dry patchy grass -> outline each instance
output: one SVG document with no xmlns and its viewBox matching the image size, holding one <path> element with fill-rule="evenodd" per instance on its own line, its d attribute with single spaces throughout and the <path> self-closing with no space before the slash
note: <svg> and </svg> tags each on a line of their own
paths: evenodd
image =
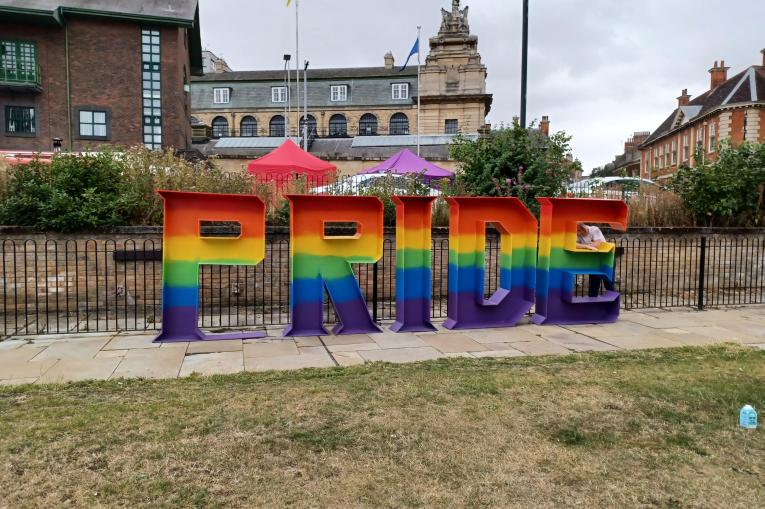
<svg viewBox="0 0 765 509">
<path fill-rule="evenodd" d="M 744 403 L 765 404 L 765 352 L 727 345 L 720 347 L 525 359 L 485 360 L 454 359 L 399 366 L 378 364 L 346 369 L 310 370 L 295 373 L 253 374 L 175 380 L 84 383 L 63 386 L 0 389 L 0 507 L 480 507 L 754 507 L 765 498 L 765 442 L 762 431 L 746 432 L 736 427 L 737 409 Z"/>
</svg>

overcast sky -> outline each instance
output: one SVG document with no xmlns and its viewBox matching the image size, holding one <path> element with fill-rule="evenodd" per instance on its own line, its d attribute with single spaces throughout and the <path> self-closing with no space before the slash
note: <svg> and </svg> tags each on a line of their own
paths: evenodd
<svg viewBox="0 0 765 509">
<path fill-rule="evenodd" d="M 695 96 L 709 89 L 709 70 L 714 60 L 724 59 L 731 68 L 729 76 L 762 61 L 760 50 L 765 48 L 765 0 L 642 0 L 630 2 L 619 0 L 531 0 L 528 115 L 531 120 L 549 114 L 554 131 L 564 130 L 573 137 L 573 152 L 587 171 L 611 161 L 623 148 L 623 143 L 634 131 L 654 130 L 675 107 L 678 94 L 686 87 Z M 392 50 L 399 64 L 403 62 L 416 37 L 416 26 L 422 25 L 424 61 L 428 38 L 436 35 L 441 21 L 440 7 L 450 9 L 451 0 L 300 0 L 301 60 L 308 59 L 313 67 L 382 66 L 385 51 Z M 294 53 L 294 9 L 285 8 L 286 0 L 200 0 L 203 46 L 224 57 L 234 70 L 281 69 L 283 53 Z M 469 19 L 472 33 L 479 37 L 479 51 L 488 70 L 488 91 L 495 97 L 488 120 L 493 124 L 510 121 L 519 111 L 520 78 L 521 0 L 463 0 L 461 4 L 470 6 Z"/>
</svg>

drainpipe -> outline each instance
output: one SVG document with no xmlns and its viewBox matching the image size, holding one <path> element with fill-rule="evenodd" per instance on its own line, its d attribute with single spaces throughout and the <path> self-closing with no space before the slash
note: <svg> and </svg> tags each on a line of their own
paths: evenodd
<svg viewBox="0 0 765 509">
<path fill-rule="evenodd" d="M 69 151 L 72 153 L 73 149 L 71 107 L 71 95 L 70 72 L 69 44 L 68 35 L 68 24 L 65 24 L 65 54 L 66 76 L 67 106 L 67 119 L 68 143 Z"/>
</svg>

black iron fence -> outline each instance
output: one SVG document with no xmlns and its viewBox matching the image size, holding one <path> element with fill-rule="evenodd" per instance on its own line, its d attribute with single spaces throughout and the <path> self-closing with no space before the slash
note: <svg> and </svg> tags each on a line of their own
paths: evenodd
<svg viewBox="0 0 765 509">
<path fill-rule="evenodd" d="M 87 240 L 2 240 L 2 274 L 0 278 L 0 331 L 1 335 L 159 329 L 161 317 L 161 239 L 142 240 L 93 239 Z M 765 234 L 680 236 L 653 235 L 615 239 L 617 254 L 615 273 L 616 289 L 622 293 L 621 305 L 626 309 L 682 307 L 709 307 L 765 303 Z M 269 239 L 265 261 L 256 266 L 202 266 L 200 273 L 200 326 L 209 329 L 281 326 L 289 322 L 289 239 L 283 236 Z M 378 321 L 392 320 L 395 315 L 395 239 L 385 238 L 383 259 L 375 264 L 353 265 L 354 270 L 373 317 Z M 445 318 L 448 283 L 448 237 L 434 237 L 432 259 L 433 274 L 431 315 L 435 318 Z M 487 238 L 485 292 L 487 297 L 496 290 L 499 280 L 497 239 Z M 331 305 L 327 301 L 325 308 L 327 323 L 336 321 Z M 577 289 L 582 295 L 587 283 L 581 276 L 577 281 Z"/>
</svg>

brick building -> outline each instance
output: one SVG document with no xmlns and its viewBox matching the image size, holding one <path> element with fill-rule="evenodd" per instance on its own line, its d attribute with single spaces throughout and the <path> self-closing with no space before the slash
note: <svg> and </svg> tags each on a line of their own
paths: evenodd
<svg viewBox="0 0 765 509">
<path fill-rule="evenodd" d="M 710 70 L 710 89 L 694 99 L 684 89 L 678 99 L 677 107 L 640 147 L 642 173 L 645 178 L 662 179 L 670 177 L 682 165 L 694 165 L 696 151 L 701 151 L 705 158 L 714 160 L 719 142 L 725 139 L 734 145 L 744 142 L 765 142 L 765 50 L 762 50 L 762 65 L 753 65 L 730 78 L 724 61 L 716 62 Z"/>
<path fill-rule="evenodd" d="M 640 145 L 646 141 L 651 133 L 646 131 L 641 132 L 636 132 L 624 142 L 624 152 L 614 157 L 613 161 L 600 168 L 593 171 L 592 176 L 597 176 L 601 177 L 610 176 L 616 176 L 639 177 L 641 173 L 641 162 Z"/>
<path fill-rule="evenodd" d="M 0 0 L 0 150 L 52 151 L 54 138 L 61 138 L 63 150 L 83 151 L 103 144 L 130 146 L 144 143 L 151 148 L 186 148 L 191 140 L 189 83 L 191 75 L 203 73 L 197 0 L 146 0 L 131 2 L 119 0 Z"/>
<path fill-rule="evenodd" d="M 450 10 L 441 9 L 442 22 L 438 34 L 429 40 L 430 49 L 426 57 L 424 49 L 420 85 L 418 89 L 416 58 L 403 71 L 390 52 L 383 57 L 378 67 L 308 69 L 308 116 L 296 111 L 296 100 L 299 95 L 303 107 L 303 82 L 297 90 L 294 69 L 289 85 L 285 69 L 249 71 L 214 72 L 192 80 L 192 107 L 194 117 L 211 128 L 212 139 L 222 139 L 209 149 L 213 154 L 226 155 L 228 150 L 236 150 L 243 158 L 260 155 L 278 145 L 286 135 L 301 136 L 303 123 L 307 122 L 312 153 L 333 160 L 344 157 L 373 159 L 386 157 L 402 147 L 415 145 L 417 130 L 417 97 L 421 100 L 420 131 L 425 157 L 439 159 L 446 157 L 446 145 L 457 132 L 476 137 L 485 127 L 493 96 L 486 91 L 487 70 L 478 51 L 478 38 L 470 33 L 467 7 L 460 7 L 460 0 L 453 0 Z"/>
</svg>

